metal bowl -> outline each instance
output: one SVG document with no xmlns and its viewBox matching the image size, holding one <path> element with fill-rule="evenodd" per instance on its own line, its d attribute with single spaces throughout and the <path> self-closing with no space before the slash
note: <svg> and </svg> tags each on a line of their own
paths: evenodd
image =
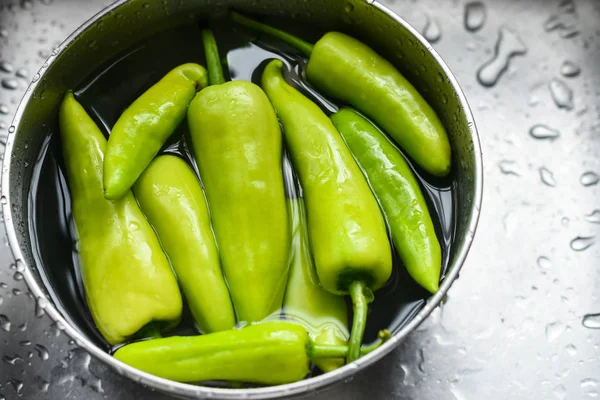
<svg viewBox="0 0 600 400">
<path fill-rule="evenodd" d="M 340 382 L 350 380 L 355 374 L 388 354 L 438 306 L 459 274 L 472 242 L 477 225 L 482 197 L 483 173 L 479 139 L 469 106 L 457 82 L 441 58 L 418 32 L 385 7 L 373 0 L 235 0 L 167 0 L 152 2 L 145 0 L 120 0 L 103 10 L 83 25 L 55 50 L 34 78 L 19 107 L 9 132 L 2 171 L 2 210 L 10 244 L 17 264 L 38 304 L 77 344 L 124 376 L 163 392 L 183 398 L 255 399 L 278 398 L 311 393 Z M 161 31 L 201 17 L 224 16 L 229 7 L 256 15 L 291 17 L 301 22 L 320 25 L 328 29 L 349 31 L 392 61 L 423 95 L 436 111 L 449 132 L 453 153 L 453 166 L 456 189 L 456 223 L 448 270 L 438 293 L 428 299 L 424 307 L 406 324 L 393 333 L 393 338 L 372 353 L 335 371 L 291 384 L 255 389 L 225 389 L 176 383 L 141 372 L 116 360 L 79 331 L 56 306 L 48 294 L 50 290 L 33 257 L 28 210 L 28 194 L 35 164 L 44 140 L 57 123 L 57 111 L 65 90 L 77 87 L 104 63 L 141 40 Z"/>
</svg>

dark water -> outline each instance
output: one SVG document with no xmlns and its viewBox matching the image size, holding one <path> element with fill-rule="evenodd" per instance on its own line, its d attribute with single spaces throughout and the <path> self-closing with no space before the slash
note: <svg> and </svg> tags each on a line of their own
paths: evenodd
<svg viewBox="0 0 600 400">
<path fill-rule="evenodd" d="M 40 269 L 45 280 L 50 284 L 53 300 L 82 332 L 100 346 L 110 350 L 108 345 L 97 332 L 86 305 L 79 269 L 69 193 L 66 181 L 59 134 L 51 134 L 46 141 L 36 166 L 29 200 L 32 241 Z M 205 65 L 199 26 L 188 26 L 160 34 L 117 58 L 99 70 L 94 79 L 75 88 L 77 98 L 107 136 L 123 110 L 149 87 L 177 65 L 188 62 L 195 62 Z M 227 22 L 214 27 L 222 55 L 228 66 L 230 78 L 236 80 L 250 80 L 259 85 L 262 71 L 268 59 L 279 58 L 288 65 L 288 78 L 328 112 L 334 111 L 338 106 L 321 97 L 302 81 L 303 60 L 289 48 L 274 41 L 261 39 L 252 44 L 248 42 L 254 38 L 241 31 L 233 35 Z M 395 267 L 391 281 L 376 293 L 369 313 L 365 342 L 373 341 L 380 329 L 387 328 L 395 332 L 422 308 L 429 293 L 412 281 L 398 257 L 394 255 Z M 432 178 L 415 167 L 415 172 L 420 181 L 428 202 L 444 254 L 444 274 L 448 263 L 448 251 L 452 244 L 454 228 L 454 185 L 451 179 L 441 180 Z M 188 145 L 186 127 L 184 123 L 163 148 L 162 152 L 180 155 L 195 167 Z M 289 160 L 284 160 L 289 196 L 297 195 L 297 182 Z M 191 315 L 187 311 L 180 327 L 171 333 L 181 335 L 195 334 Z M 316 32 L 312 29 L 304 38 L 314 41 Z"/>
</svg>

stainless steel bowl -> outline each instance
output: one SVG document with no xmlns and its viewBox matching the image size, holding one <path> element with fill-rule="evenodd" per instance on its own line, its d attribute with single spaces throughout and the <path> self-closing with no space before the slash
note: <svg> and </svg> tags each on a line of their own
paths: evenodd
<svg viewBox="0 0 600 400">
<path fill-rule="evenodd" d="M 352 378 L 355 374 L 388 354 L 438 306 L 459 274 L 472 242 L 477 225 L 482 197 L 483 173 L 479 140 L 471 112 L 461 89 L 442 59 L 419 33 L 387 8 L 372 0 L 165 0 L 159 1 L 137 0 L 120 0 L 102 11 L 83 25 L 59 46 L 35 76 L 17 111 L 9 132 L 2 171 L 2 208 L 10 245 L 17 264 L 38 304 L 79 345 L 124 376 L 163 392 L 183 398 L 253 399 L 279 398 L 310 393 Z M 205 387 L 176 383 L 141 372 L 119 362 L 94 344 L 70 323 L 52 301 L 33 256 L 28 213 L 28 195 L 34 166 L 44 139 L 56 124 L 58 107 L 65 90 L 77 87 L 105 62 L 136 43 L 160 31 L 202 17 L 224 15 L 229 7 L 253 14 L 291 17 L 299 21 L 349 31 L 369 44 L 394 63 L 425 97 L 438 113 L 449 132 L 454 156 L 453 163 L 457 191 L 455 240 L 451 251 L 449 269 L 437 294 L 431 297 L 413 319 L 393 333 L 393 338 L 374 352 L 336 371 L 291 384 L 273 387 L 240 390 Z"/>
</svg>

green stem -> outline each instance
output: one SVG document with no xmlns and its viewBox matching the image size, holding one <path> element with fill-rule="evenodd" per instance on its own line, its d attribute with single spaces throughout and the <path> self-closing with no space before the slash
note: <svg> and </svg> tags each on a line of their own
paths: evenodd
<svg viewBox="0 0 600 400">
<path fill-rule="evenodd" d="M 360 350 L 363 339 L 366 323 L 368 307 L 367 306 L 367 299 L 365 295 L 365 284 L 360 281 L 354 281 L 349 285 L 349 290 L 353 305 L 354 314 L 350 338 L 349 341 L 349 349 L 347 357 L 347 363 L 350 363 L 356 360 L 360 357 Z"/>
<path fill-rule="evenodd" d="M 379 332 L 378 335 L 379 340 L 369 346 L 364 346 L 361 348 L 360 355 L 363 356 L 375 350 L 381 346 L 384 343 L 391 338 L 391 334 L 387 329 Z"/>
<path fill-rule="evenodd" d="M 314 47 L 314 45 L 286 32 L 251 19 L 237 12 L 233 11 L 231 13 L 231 19 L 239 24 L 256 31 L 270 35 L 283 41 L 304 54 L 305 56 L 310 57 Z"/>
<path fill-rule="evenodd" d="M 204 29 L 202 32 L 203 42 L 204 46 L 210 85 L 219 85 L 225 83 L 225 79 L 216 40 L 213 31 L 209 29 Z"/>
<path fill-rule="evenodd" d="M 311 343 L 308 352 L 310 360 L 326 358 L 345 358 L 348 354 L 349 346 L 321 345 Z M 360 356 L 364 356 L 377 349 L 391 337 L 390 331 L 383 330 L 378 333 L 379 340 L 369 346 L 364 346 L 360 348 Z"/>
<path fill-rule="evenodd" d="M 345 358 L 348 352 L 348 346 L 319 345 L 313 344 L 309 348 L 308 355 L 311 360 L 317 359 L 330 358 Z"/>
</svg>

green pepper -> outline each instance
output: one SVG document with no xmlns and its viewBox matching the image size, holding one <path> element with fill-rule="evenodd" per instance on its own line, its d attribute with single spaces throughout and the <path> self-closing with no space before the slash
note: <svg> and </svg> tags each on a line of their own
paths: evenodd
<svg viewBox="0 0 600 400">
<path fill-rule="evenodd" d="M 198 91 L 207 86 L 207 74 L 205 68 L 197 64 L 189 63 L 175 68 L 144 93 L 124 111 L 114 126 L 109 138 L 104 165 L 104 178 L 105 198 L 114 200 L 121 198 L 132 186 L 159 151 L 162 146 L 185 118 L 188 105 Z"/>
<path fill-rule="evenodd" d="M 365 44 L 350 36 L 339 32 L 328 32 L 314 45 L 277 29 L 252 20 L 236 12 L 232 12 L 232 19 L 247 27 L 276 37 L 296 48 L 309 58 L 306 70 L 306 76 L 310 84 L 327 95 L 352 105 L 379 124 L 425 171 L 436 176 L 447 176 L 451 168 L 451 150 L 447 134 L 439 118 L 431 107 L 408 80 L 388 61 Z"/>
<path fill-rule="evenodd" d="M 101 131 L 69 91 L 61 104 L 59 115 L 60 133 L 75 226 L 77 231 L 78 251 L 87 303 L 95 324 L 105 339 L 111 344 L 121 343 L 133 337 L 148 324 L 156 323 L 166 330 L 176 325 L 180 321 L 182 310 L 182 300 L 177 282 L 166 257 L 154 232 L 141 211 L 131 191 L 127 191 L 121 199 L 113 201 L 105 200 L 102 179 L 103 160 L 107 144 Z"/>
<path fill-rule="evenodd" d="M 314 343 L 326 345 L 345 345 L 348 338 L 348 316 L 346 303 L 343 297 L 326 291 L 320 286 L 318 277 L 316 275 L 307 237 L 306 214 L 304 202 L 301 198 L 287 200 L 288 204 L 292 233 L 291 264 L 286 292 L 284 299 L 284 312 L 287 319 L 293 320 L 303 325 L 308 331 Z M 328 372 L 343 366 L 345 362 L 344 357 L 336 359 L 323 359 L 315 360 L 315 364 L 324 372 Z"/>
<path fill-rule="evenodd" d="M 307 209 L 309 238 L 320 283 L 328 291 L 335 294 L 350 294 L 353 300 L 354 316 L 349 345 L 348 363 L 357 359 L 365 328 L 368 301 L 373 297 L 372 291 L 377 290 L 390 279 L 392 268 L 391 246 L 388 238 L 385 223 L 377 202 L 355 160 L 330 120 L 320 108 L 287 83 L 282 74 L 282 62 L 274 59 L 266 66 L 262 78 L 262 85 L 282 124 L 292 160 L 301 182 Z"/>
<path fill-rule="evenodd" d="M 191 167 L 182 159 L 173 155 L 162 155 L 153 160 L 134 185 L 133 190 L 142 210 L 155 230 L 175 271 L 195 321 L 202 332 L 214 332 L 233 328 L 236 324 L 234 312 L 226 283 L 221 270 L 219 256 L 211 226 L 205 198 L 200 183 Z"/>
<path fill-rule="evenodd" d="M 411 169 L 398 150 L 375 125 L 354 110 L 345 108 L 332 115 L 331 120 L 342 136 L 364 173 L 378 199 L 389 226 L 394 244 L 407 270 L 416 282 L 432 293 L 438 292 L 441 266 L 441 249 L 426 202 L 419 185 Z"/>
<path fill-rule="evenodd" d="M 185 337 L 176 336 L 165 338 L 140 341 L 122 347 L 114 353 L 115 358 L 135 368 L 158 377 L 184 383 L 195 383 L 205 381 L 230 381 L 272 385 L 291 383 L 303 379 L 309 372 L 310 360 L 344 356 L 349 349 L 345 346 L 326 346 L 314 344 L 303 327 L 297 323 L 285 321 L 267 321 L 240 329 L 218 332 L 199 336 Z M 378 342 L 371 346 L 360 349 L 360 353 L 364 355 L 374 350 L 390 337 L 389 331 L 382 331 Z"/>
<path fill-rule="evenodd" d="M 224 82 L 223 73 L 216 43 L 212 32 L 206 29 L 203 33 L 211 86 L 198 93 L 189 107 L 188 119 L 192 143 L 201 178 L 204 185 L 225 276 L 228 283 L 235 310 L 240 321 L 251 322 L 259 321 L 281 308 L 288 269 L 289 233 L 282 165 L 282 135 L 274 110 L 266 96 L 259 86 L 247 81 Z"/>
</svg>

